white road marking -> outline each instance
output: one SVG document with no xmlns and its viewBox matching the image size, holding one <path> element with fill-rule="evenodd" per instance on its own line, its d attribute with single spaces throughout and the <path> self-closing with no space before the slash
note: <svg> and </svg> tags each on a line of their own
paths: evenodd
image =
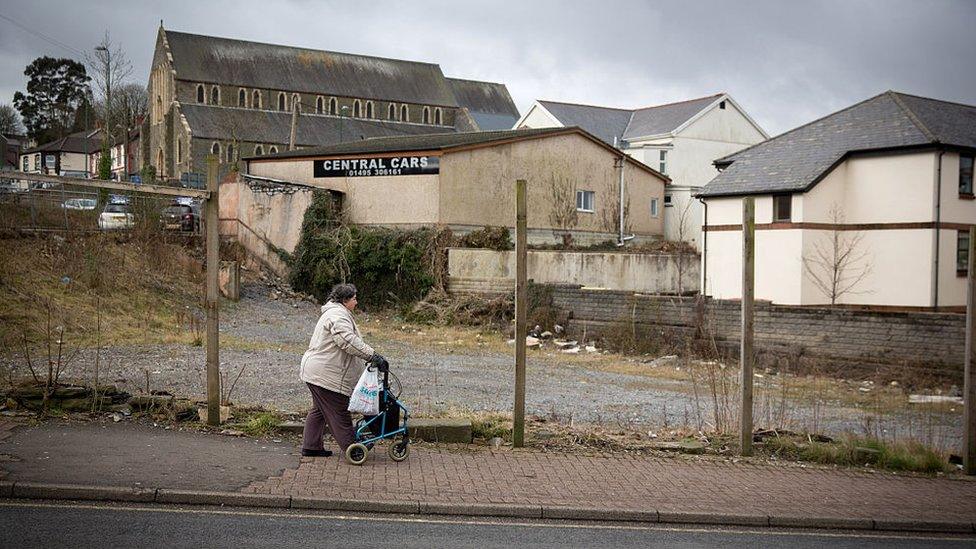
<svg viewBox="0 0 976 549">
<path fill-rule="evenodd" d="M 768 529 L 727 529 L 719 524 L 714 529 L 674 526 L 640 525 L 610 525 L 602 524 L 523 522 L 501 520 L 495 521 L 462 519 L 458 520 L 427 518 L 393 517 L 373 517 L 337 514 L 313 514 L 298 512 L 272 512 L 227 510 L 223 509 L 147 507 L 76 503 L 32 503 L 0 502 L 0 507 L 71 508 L 98 510 L 199 514 L 316 519 L 378 522 L 486 526 L 504 526 L 604 530 L 626 530 L 694 533 L 723 533 L 741 535 L 760 535 L 876 539 L 958 541 L 967 535 L 961 533 L 959 537 L 946 537 L 911 534 L 852 533 L 848 534 L 834 532 L 788 531 Z"/>
</svg>

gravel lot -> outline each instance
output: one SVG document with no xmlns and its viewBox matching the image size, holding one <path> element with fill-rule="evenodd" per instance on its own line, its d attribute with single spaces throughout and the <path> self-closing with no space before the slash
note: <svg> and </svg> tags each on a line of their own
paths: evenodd
<svg viewBox="0 0 976 549">
<path fill-rule="evenodd" d="M 592 369 L 557 354 L 530 350 L 527 374 L 527 413 L 568 422 L 624 426 L 649 430 L 695 424 L 695 398 L 689 382 L 639 375 L 627 375 Z M 298 379 L 298 365 L 319 312 L 318 305 L 282 299 L 272 300 L 266 287 L 256 283 L 244 286 L 241 301 L 221 309 L 221 331 L 225 347 L 221 351 L 221 370 L 231 381 L 241 366 L 247 366 L 232 395 L 233 402 L 298 412 L 306 410 L 310 402 L 307 390 Z M 366 339 L 390 360 L 403 385 L 402 400 L 416 413 L 426 415 L 455 410 L 511 411 L 515 362 L 510 354 L 435 346 L 424 348 L 375 333 Z M 150 388 L 203 399 L 205 388 L 205 349 L 184 345 L 111 347 L 101 351 L 101 378 L 134 393 L 145 387 L 148 370 Z M 802 425 L 818 414 L 820 429 L 824 433 L 861 432 L 870 421 L 863 411 L 841 405 L 814 406 L 798 402 L 786 402 L 789 415 Z M 902 413 L 884 418 L 888 428 L 903 434 L 923 428 L 934 437 L 933 444 L 957 444 L 961 413 Z M 66 371 L 66 377 L 91 381 L 94 352 L 87 352 Z M 700 410 L 710 418 L 710 395 L 699 394 Z M 765 427 L 761 411 L 756 411 L 756 427 Z"/>
</svg>

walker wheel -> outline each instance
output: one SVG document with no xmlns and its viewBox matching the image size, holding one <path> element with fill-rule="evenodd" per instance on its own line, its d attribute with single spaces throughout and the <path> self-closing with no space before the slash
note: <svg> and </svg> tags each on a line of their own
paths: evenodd
<svg viewBox="0 0 976 549">
<path fill-rule="evenodd" d="M 347 447 L 345 454 L 346 460 L 353 465 L 362 465 L 367 459 L 369 450 L 366 446 L 360 443 L 353 443 Z"/>
<path fill-rule="evenodd" d="M 408 440 L 405 439 L 400 442 L 391 444 L 388 450 L 388 454 L 391 459 L 396 462 L 402 462 L 409 456 L 409 447 Z"/>
</svg>

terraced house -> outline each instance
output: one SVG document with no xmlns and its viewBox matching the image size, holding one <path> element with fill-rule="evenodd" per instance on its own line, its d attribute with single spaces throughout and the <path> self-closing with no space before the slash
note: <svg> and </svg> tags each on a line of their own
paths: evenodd
<svg viewBox="0 0 976 549">
<path fill-rule="evenodd" d="M 201 180 L 208 154 L 220 158 L 222 172 L 230 169 L 241 157 L 284 152 L 292 144 L 297 148 L 329 145 L 371 137 L 417 135 L 510 128 L 520 116 L 504 84 L 446 78 L 437 64 L 398 60 L 261 43 L 169 31 L 159 27 L 149 83 L 150 114 L 143 126 L 143 164 L 154 166 L 158 177 Z"/>
</svg>

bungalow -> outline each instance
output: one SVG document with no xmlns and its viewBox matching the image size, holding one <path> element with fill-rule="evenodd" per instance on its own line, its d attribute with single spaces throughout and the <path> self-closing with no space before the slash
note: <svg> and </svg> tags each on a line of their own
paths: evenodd
<svg viewBox="0 0 976 549">
<path fill-rule="evenodd" d="M 973 190 L 973 165 L 976 152 L 976 107 L 889 91 L 714 162 L 720 172 L 698 195 L 705 204 L 702 282 L 703 293 L 719 299 L 741 298 L 742 197 L 754 196 L 756 233 L 755 297 L 781 304 L 873 306 L 905 308 L 952 309 L 964 306 L 966 296 L 965 277 L 968 249 L 968 231 L 976 222 L 976 202 Z"/>
</svg>

